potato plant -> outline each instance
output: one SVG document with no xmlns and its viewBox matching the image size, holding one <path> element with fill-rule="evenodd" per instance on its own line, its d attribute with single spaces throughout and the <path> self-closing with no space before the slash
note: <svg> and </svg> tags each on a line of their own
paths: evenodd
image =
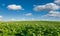
<svg viewBox="0 0 60 36">
<path fill-rule="evenodd" d="M 0 22 L 0 36 L 60 36 L 60 22 L 56 22 L 46 21 L 19 21 L 17 22 Z"/>
</svg>

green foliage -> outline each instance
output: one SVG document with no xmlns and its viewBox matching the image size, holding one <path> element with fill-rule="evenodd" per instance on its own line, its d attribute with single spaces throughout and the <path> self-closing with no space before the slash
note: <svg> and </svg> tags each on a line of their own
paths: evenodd
<svg viewBox="0 0 60 36">
<path fill-rule="evenodd" d="M 22 22 L 0 22 L 0 36 L 60 36 L 60 22 L 54 22 L 42 21 L 24 21 Z"/>
</svg>

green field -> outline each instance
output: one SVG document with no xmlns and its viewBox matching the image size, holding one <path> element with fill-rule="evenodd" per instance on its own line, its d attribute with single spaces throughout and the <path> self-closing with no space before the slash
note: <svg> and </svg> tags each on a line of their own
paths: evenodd
<svg viewBox="0 0 60 36">
<path fill-rule="evenodd" d="M 0 36 L 60 36 L 60 22 L 53 21 L 55 22 L 51 21 L 17 21 L 15 22 L 0 22 Z"/>
</svg>

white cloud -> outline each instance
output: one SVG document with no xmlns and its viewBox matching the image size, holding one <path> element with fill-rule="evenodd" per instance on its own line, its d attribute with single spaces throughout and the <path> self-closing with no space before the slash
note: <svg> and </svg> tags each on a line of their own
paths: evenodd
<svg viewBox="0 0 60 36">
<path fill-rule="evenodd" d="M 36 11 L 45 10 L 45 5 L 37 5 L 39 6 L 35 6 L 34 9 Z"/>
<path fill-rule="evenodd" d="M 58 10 L 60 7 L 57 5 L 53 3 L 47 3 L 49 4 L 42 5 L 38 5 L 34 7 L 34 10 L 37 11 L 49 10 Z"/>
<path fill-rule="evenodd" d="M 24 10 L 21 5 L 17 5 L 13 4 L 12 5 L 8 5 L 7 8 L 13 10 Z"/>
<path fill-rule="evenodd" d="M 26 16 L 32 16 L 32 13 L 28 13 L 26 14 L 24 15 Z"/>
<path fill-rule="evenodd" d="M 35 20 L 33 17 L 31 20 Z"/>
<path fill-rule="evenodd" d="M 50 11 L 46 16 L 58 17 L 60 17 L 60 12 L 56 11 Z"/>
<path fill-rule="evenodd" d="M 46 5 L 46 9 L 56 10 L 60 8 L 59 6 L 53 3 L 49 3 L 47 4 Z"/>
<path fill-rule="evenodd" d="M 3 16 L 0 16 L 0 21 L 2 21 Z"/>
<path fill-rule="evenodd" d="M 11 21 L 15 21 L 17 19 L 12 18 Z"/>
<path fill-rule="evenodd" d="M 60 4 L 60 0 L 55 0 L 54 3 L 59 4 Z"/>
<path fill-rule="evenodd" d="M 3 18 L 3 16 L 0 16 L 0 18 Z"/>
</svg>

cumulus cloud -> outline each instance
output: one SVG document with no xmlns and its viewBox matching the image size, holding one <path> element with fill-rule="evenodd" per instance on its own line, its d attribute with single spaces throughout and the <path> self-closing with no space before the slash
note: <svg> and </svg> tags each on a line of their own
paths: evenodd
<svg viewBox="0 0 60 36">
<path fill-rule="evenodd" d="M 26 16 L 32 16 L 32 13 L 28 13 L 26 14 L 24 15 Z"/>
<path fill-rule="evenodd" d="M 57 5 L 53 3 L 47 3 L 49 4 L 42 5 L 38 5 L 34 7 L 34 10 L 37 11 L 49 10 L 58 10 L 60 7 Z"/>
<path fill-rule="evenodd" d="M 59 4 L 60 4 L 60 0 L 55 0 L 54 3 Z"/>
<path fill-rule="evenodd" d="M 13 10 L 24 10 L 21 5 L 17 5 L 13 4 L 12 5 L 8 5 L 7 8 Z"/>
<path fill-rule="evenodd" d="M 60 0 L 54 0 L 54 2 L 53 3 L 48 3 L 44 5 L 34 5 L 34 8 L 33 9 L 34 11 L 45 11 L 45 12 L 48 11 L 48 13 L 44 15 L 40 16 L 40 18 L 43 18 L 43 19 L 50 19 L 51 20 L 52 19 L 52 20 L 54 19 L 55 20 L 55 19 L 58 19 L 58 20 L 60 19 L 60 12 L 59 13 L 60 5 L 59 5 L 60 4 Z M 46 11 L 45 10 L 46 10 Z"/>
<path fill-rule="evenodd" d="M 60 12 L 56 11 L 50 11 L 46 16 L 58 17 L 60 17 Z"/>
</svg>

